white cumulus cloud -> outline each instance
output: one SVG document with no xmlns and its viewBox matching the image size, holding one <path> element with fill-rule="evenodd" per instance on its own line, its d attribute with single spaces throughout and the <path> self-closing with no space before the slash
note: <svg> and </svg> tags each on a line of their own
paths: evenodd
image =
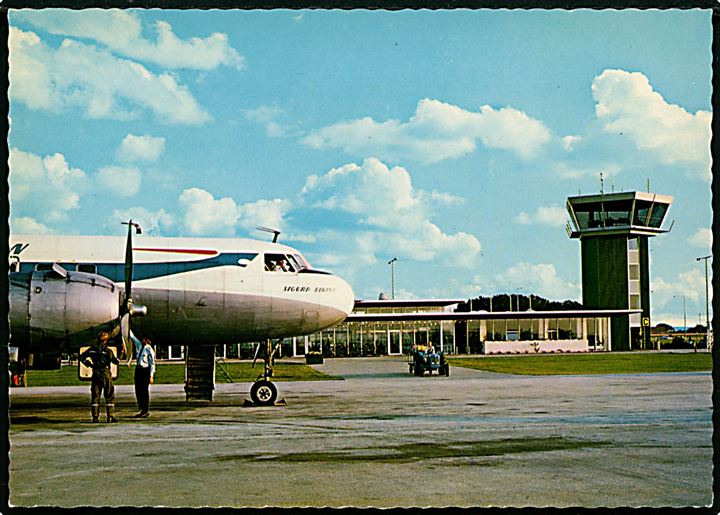
<svg viewBox="0 0 720 515">
<path fill-rule="evenodd" d="M 10 232 L 17 234 L 52 234 L 56 232 L 53 229 L 31 217 L 11 217 L 10 222 Z"/>
<path fill-rule="evenodd" d="M 343 230 L 352 237 L 348 254 L 352 254 L 355 263 L 372 264 L 390 248 L 399 257 L 422 261 L 438 259 L 444 262 L 467 267 L 472 267 L 480 253 L 481 245 L 475 236 L 462 232 L 447 234 L 430 219 L 431 207 L 428 201 L 434 196 L 414 189 L 408 171 L 401 167 L 390 168 L 376 158 L 369 158 L 360 165 L 352 163 L 333 169 L 321 176 L 309 176 L 301 193 L 302 201 L 312 207 L 349 215 L 355 222 L 355 226 Z M 326 241 L 331 241 L 332 237 L 322 237 Z"/>
<path fill-rule="evenodd" d="M 81 170 L 70 166 L 63 155 L 58 153 L 42 157 L 11 147 L 9 156 L 10 184 L 10 198 L 11 210 L 16 218 L 29 217 L 41 222 L 52 222 L 66 219 L 67 213 L 79 207 L 81 193 L 87 188 L 87 175 Z"/>
<path fill-rule="evenodd" d="M 538 264 L 533 264 L 525 262 L 521 262 L 496 275 L 495 280 L 496 285 L 500 290 L 509 291 L 515 291 L 520 287 L 522 295 L 536 294 L 550 299 L 565 300 L 581 300 L 580 286 L 564 279 L 559 277 L 553 264 L 542 263 Z"/>
<path fill-rule="evenodd" d="M 137 206 L 122 210 L 114 210 L 108 219 L 106 225 L 113 232 L 126 234 L 127 226 L 122 225 L 122 222 L 131 219 L 141 225 L 143 233 L 150 235 L 163 235 L 174 226 L 174 218 L 162 208 L 156 211 L 153 211 L 141 206 Z"/>
<path fill-rule="evenodd" d="M 141 171 L 133 167 L 106 166 L 99 169 L 95 177 L 96 183 L 98 187 L 121 197 L 129 197 L 138 193 L 140 188 L 141 180 Z"/>
<path fill-rule="evenodd" d="M 273 138 L 277 137 L 286 136 L 295 130 L 279 121 L 278 121 L 284 114 L 283 110 L 277 106 L 262 106 L 258 108 L 244 111 L 245 117 L 249 121 L 260 124 L 265 127 L 266 135 Z"/>
<path fill-rule="evenodd" d="M 184 213 L 184 222 L 187 229 L 192 235 L 219 236 L 231 236 L 235 234 L 235 226 L 240 214 L 240 209 L 232 198 L 228 197 L 217 199 L 210 193 L 199 188 L 190 188 L 183 191 L 179 198 L 179 204 Z"/>
<path fill-rule="evenodd" d="M 64 40 L 57 48 L 52 47 L 42 41 L 36 34 L 11 27 L 9 38 L 9 54 L 10 100 L 22 102 L 31 109 L 61 112 L 77 109 L 90 118 L 133 119 L 148 110 L 154 113 L 160 121 L 168 123 L 199 124 L 209 120 L 210 116 L 199 106 L 187 87 L 180 84 L 169 74 L 154 74 L 139 63 L 116 57 L 107 50 L 69 39 Z"/>
<path fill-rule="evenodd" d="M 261 226 L 282 231 L 285 227 L 284 215 L 291 209 L 292 205 L 290 201 L 286 199 L 278 199 L 268 200 L 262 199 L 252 203 L 243 204 L 240 208 L 240 214 L 238 224 L 246 230 L 251 231 L 257 227 Z"/>
<path fill-rule="evenodd" d="M 217 199 L 210 193 L 200 188 L 190 188 L 183 191 L 179 198 L 179 203 L 181 210 L 184 214 L 184 224 L 190 233 L 196 235 L 219 236 L 235 236 L 237 226 L 256 236 L 255 227 L 262 226 L 279 230 L 285 234 L 287 224 L 285 218 L 287 212 L 291 210 L 292 204 L 290 200 L 277 198 L 271 200 L 261 199 L 257 201 L 240 205 L 232 198 L 228 197 Z"/>
<path fill-rule="evenodd" d="M 121 143 L 117 153 L 120 160 L 127 162 L 144 161 L 156 161 L 164 151 L 165 147 L 165 138 L 161 137 L 154 137 L 149 135 L 137 136 L 128 133 Z"/>
<path fill-rule="evenodd" d="M 704 248 L 710 249 L 712 245 L 713 237 L 712 230 L 707 228 L 699 228 L 688 240 L 688 242 L 695 247 Z"/>
<path fill-rule="evenodd" d="M 415 114 L 406 122 L 395 120 L 378 122 L 369 117 L 334 124 L 314 131 L 302 139 L 303 143 L 313 148 L 341 148 L 350 154 L 373 155 L 395 160 L 405 158 L 428 163 L 433 163 L 470 154 L 476 150 L 478 142 L 489 148 L 498 148 L 514 152 L 523 158 L 533 157 L 550 139 L 550 132 L 541 122 L 516 109 L 507 107 L 496 110 L 486 105 L 481 107 L 479 112 L 469 111 L 454 105 L 426 98 L 418 102 Z"/>
<path fill-rule="evenodd" d="M 699 110 L 693 115 L 680 106 L 668 103 L 661 94 L 653 89 L 647 77 L 642 73 L 608 69 L 595 78 L 592 87 L 593 96 L 596 102 L 596 116 L 603 124 L 606 131 L 630 137 L 638 148 L 654 152 L 663 163 L 670 164 L 677 163 L 685 165 L 693 175 L 710 181 L 710 164 L 711 112 Z"/>
<path fill-rule="evenodd" d="M 575 135 L 568 135 L 562 138 L 563 148 L 567 151 L 572 151 L 578 142 L 582 141 L 582 137 Z"/>
<path fill-rule="evenodd" d="M 227 34 L 216 32 L 205 38 L 195 37 L 181 39 L 176 36 L 170 24 L 164 21 L 156 21 L 153 26 L 155 39 L 148 39 L 143 33 L 143 26 L 137 13 L 130 10 L 108 9 L 85 9 L 79 10 L 57 9 L 46 9 L 19 13 L 14 16 L 52 34 L 93 40 L 107 47 L 115 53 L 168 68 L 187 68 L 203 70 L 211 70 L 223 65 L 241 69 L 245 68 L 245 58 L 230 46 Z"/>
<path fill-rule="evenodd" d="M 566 209 L 560 206 L 555 205 L 553 206 L 541 206 L 533 213 L 527 214 L 529 213 L 522 212 L 517 215 L 516 220 L 518 223 L 526 225 L 532 225 L 536 224 L 552 226 L 565 226 L 567 219 L 567 214 Z"/>
<path fill-rule="evenodd" d="M 698 262 L 698 268 L 688 270 L 684 272 L 678 273 L 676 277 L 672 279 L 667 279 L 659 276 L 652 278 L 652 295 L 653 305 L 662 307 L 666 305 L 675 297 L 680 297 L 685 296 L 687 301 L 692 303 L 698 307 L 702 306 L 704 312 L 705 292 L 705 277 L 703 264 Z M 712 301 L 712 271 L 711 266 L 708 266 L 709 299 Z M 692 309 L 690 304 L 687 305 L 688 311 Z"/>
</svg>

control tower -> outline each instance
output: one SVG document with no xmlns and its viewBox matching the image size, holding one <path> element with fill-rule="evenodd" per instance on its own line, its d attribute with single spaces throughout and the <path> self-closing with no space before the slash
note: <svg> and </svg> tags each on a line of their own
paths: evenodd
<svg viewBox="0 0 720 515">
<path fill-rule="evenodd" d="M 614 193 L 569 197 L 566 206 L 572 222 L 566 227 L 570 238 L 579 238 L 581 245 L 581 266 L 583 306 L 587 309 L 642 309 L 642 313 L 613 318 L 611 327 L 614 350 L 650 349 L 650 287 L 648 238 L 667 231 L 661 227 L 673 199 L 669 196 L 642 192 Z"/>
</svg>

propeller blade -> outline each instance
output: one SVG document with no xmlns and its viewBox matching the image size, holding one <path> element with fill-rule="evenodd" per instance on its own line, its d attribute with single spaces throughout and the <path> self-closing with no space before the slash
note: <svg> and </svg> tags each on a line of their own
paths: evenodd
<svg viewBox="0 0 720 515">
<path fill-rule="evenodd" d="M 132 296 L 133 253 L 132 240 L 133 227 L 135 230 L 136 234 L 142 234 L 142 230 L 139 224 L 131 219 L 127 222 L 121 223 L 128 225 L 128 231 L 126 243 L 125 260 L 124 273 L 125 271 L 125 290 L 124 297 L 120 311 L 121 315 L 121 329 L 123 352 L 128 354 L 128 365 L 134 353 L 126 352 L 129 350 L 134 352 L 134 344 L 131 346 L 133 336 L 130 325 L 132 316 L 144 316 L 147 312 L 147 307 L 139 305 L 133 305 Z"/>
<path fill-rule="evenodd" d="M 120 321 L 121 329 L 122 342 L 126 349 L 130 347 L 130 313 L 128 312 L 123 314 Z"/>
<path fill-rule="evenodd" d="M 126 242 L 125 263 L 124 271 L 125 273 L 125 301 L 131 298 L 132 273 L 133 267 L 132 237 L 133 223 L 131 219 L 128 223 L 128 233 Z"/>
</svg>

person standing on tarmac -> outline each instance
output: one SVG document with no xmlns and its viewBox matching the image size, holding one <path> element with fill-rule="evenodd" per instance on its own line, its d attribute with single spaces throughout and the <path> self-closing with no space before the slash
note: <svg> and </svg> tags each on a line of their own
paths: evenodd
<svg viewBox="0 0 720 515">
<path fill-rule="evenodd" d="M 136 364 L 134 376 L 135 393 L 140 412 L 133 416 L 136 418 L 144 418 L 149 416 L 149 384 L 154 383 L 155 363 L 155 354 L 151 346 L 151 340 L 147 337 L 143 337 L 140 342 L 134 336 L 132 340 L 135 346 L 136 353 Z"/>
<path fill-rule="evenodd" d="M 87 367 L 92 368 L 91 391 L 91 404 L 92 422 L 95 423 L 99 422 L 100 407 L 100 396 L 104 393 L 106 406 L 107 422 L 118 422 L 114 415 L 114 408 L 115 396 L 111 368 L 111 363 L 119 364 L 119 360 L 115 356 L 113 352 L 107 347 L 107 341 L 109 336 L 107 332 L 99 332 L 96 345 L 86 350 L 79 356 L 79 360 Z"/>
</svg>

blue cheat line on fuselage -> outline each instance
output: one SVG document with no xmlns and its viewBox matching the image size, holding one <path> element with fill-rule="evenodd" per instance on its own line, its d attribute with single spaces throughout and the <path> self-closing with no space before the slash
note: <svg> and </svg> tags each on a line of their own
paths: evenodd
<svg viewBox="0 0 720 515">
<path fill-rule="evenodd" d="M 223 266 L 233 266 L 245 267 L 247 263 L 257 257 L 258 253 L 221 253 L 216 256 L 202 260 L 147 263 L 135 263 L 133 267 L 133 280 L 141 280 L 167 276 L 190 271 L 199 270 Z M 95 266 L 94 272 L 115 282 L 124 282 L 125 267 L 124 263 L 68 263 L 58 262 L 58 264 L 67 270 L 72 271 L 86 267 Z M 30 272 L 36 269 L 36 265 L 44 265 L 50 267 L 53 263 L 27 262 L 20 262 L 20 272 Z"/>
</svg>

